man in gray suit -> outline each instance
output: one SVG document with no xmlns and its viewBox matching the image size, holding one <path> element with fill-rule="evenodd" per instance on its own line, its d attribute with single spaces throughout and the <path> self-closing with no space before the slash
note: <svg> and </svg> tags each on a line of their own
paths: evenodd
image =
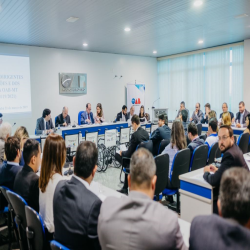
<svg viewBox="0 0 250 250">
<path fill-rule="evenodd" d="M 137 249 L 149 250 L 186 249 L 179 227 L 177 215 L 159 203 L 152 200 L 155 191 L 156 179 L 156 166 L 152 154 L 144 148 L 141 148 L 132 155 L 130 166 L 130 175 L 128 175 L 128 181 L 130 189 L 129 196 L 121 198 L 109 197 L 103 202 L 98 221 L 98 234 L 102 250 L 120 249 L 118 250 Z"/>
<path fill-rule="evenodd" d="M 54 131 L 54 126 L 51 117 L 51 110 L 49 109 L 44 109 L 43 112 L 42 117 L 37 119 L 36 128 L 36 134 L 42 134 L 44 130 L 46 135 Z"/>
<path fill-rule="evenodd" d="M 219 199 L 217 203 L 220 216 L 214 214 L 212 215 L 195 217 L 192 222 L 190 232 L 190 250 L 205 250 L 216 249 L 223 250 L 250 249 L 250 175 L 249 171 L 245 169 L 237 167 L 238 168 L 231 168 L 225 171 L 221 179 Z"/>
</svg>

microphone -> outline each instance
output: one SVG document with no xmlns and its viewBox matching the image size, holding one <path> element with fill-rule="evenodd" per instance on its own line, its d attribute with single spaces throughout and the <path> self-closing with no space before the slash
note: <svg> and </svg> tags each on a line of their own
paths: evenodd
<svg viewBox="0 0 250 250">
<path fill-rule="evenodd" d="M 15 121 L 14 124 L 12 126 L 13 128 L 16 124 L 16 123 Z"/>
<path fill-rule="evenodd" d="M 153 105 L 155 105 L 153 104 L 161 98 L 159 97 L 158 99 L 153 102 L 152 107 L 152 109 L 155 108 Z"/>
</svg>

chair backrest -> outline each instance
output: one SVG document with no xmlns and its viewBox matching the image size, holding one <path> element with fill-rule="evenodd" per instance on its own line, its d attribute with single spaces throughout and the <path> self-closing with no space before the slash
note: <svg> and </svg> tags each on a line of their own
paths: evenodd
<svg viewBox="0 0 250 250">
<path fill-rule="evenodd" d="M 7 193 L 9 200 L 14 210 L 16 216 L 20 219 L 22 224 L 24 231 L 27 225 L 26 220 L 25 207 L 27 204 L 27 203 L 22 197 L 15 193 L 9 190 L 8 189 Z"/>
<path fill-rule="evenodd" d="M 0 186 L 0 191 L 5 199 L 6 199 L 9 204 L 10 204 L 9 197 L 8 199 L 7 191 L 10 190 L 9 188 L 4 186 Z"/>
<path fill-rule="evenodd" d="M 186 135 L 187 146 L 188 145 L 190 145 L 188 144 L 192 142 L 191 141 L 188 137 L 188 135 Z"/>
<path fill-rule="evenodd" d="M 208 154 L 208 164 L 209 164 L 213 163 L 215 158 L 217 158 L 221 157 L 221 152 L 218 146 L 218 142 L 215 142 L 214 145 L 213 143 L 209 149 Z"/>
<path fill-rule="evenodd" d="M 205 134 L 201 135 L 200 134 L 199 138 L 204 140 L 205 141 L 207 137 L 207 135 Z"/>
<path fill-rule="evenodd" d="M 242 134 L 240 139 L 239 142 L 239 148 L 242 150 L 243 154 L 247 153 L 248 151 L 249 137 L 249 133 L 244 133 L 246 134 Z"/>
<path fill-rule="evenodd" d="M 180 188 L 180 184 L 179 175 L 185 174 L 185 173 L 189 172 L 190 154 L 190 149 L 188 148 L 181 150 L 178 152 L 176 154 L 172 163 L 170 175 L 170 179 L 171 183 L 174 188 Z"/>
<path fill-rule="evenodd" d="M 78 125 L 81 125 L 81 114 L 85 111 L 80 111 L 78 114 Z"/>
<path fill-rule="evenodd" d="M 208 150 L 208 146 L 205 144 L 200 146 L 196 148 L 195 148 L 194 152 L 193 152 L 190 164 L 190 171 L 192 171 L 205 167 L 207 163 Z"/>
<path fill-rule="evenodd" d="M 156 174 L 157 178 L 155 191 L 155 195 L 157 195 L 159 194 L 166 188 L 168 180 L 169 166 L 169 156 L 168 154 L 164 154 L 155 157 L 156 169 Z"/>
<path fill-rule="evenodd" d="M 51 249 L 54 250 L 70 250 L 70 249 L 64 246 L 58 242 L 54 240 L 50 242 Z"/>
<path fill-rule="evenodd" d="M 27 238 L 32 246 L 32 249 L 39 250 L 43 250 L 45 238 L 45 231 L 44 224 L 41 217 L 40 216 L 35 210 L 28 206 L 25 206 L 25 211 L 27 223 L 27 228 L 26 230 Z"/>
<path fill-rule="evenodd" d="M 202 124 L 200 122 L 198 125 L 197 123 L 198 135 L 199 136 L 200 136 L 202 131 Z"/>
<path fill-rule="evenodd" d="M 148 140 L 150 141 L 144 141 L 140 143 L 137 147 L 137 149 L 141 148 L 145 148 L 148 149 L 153 155 L 153 144 L 152 140 Z"/>
<path fill-rule="evenodd" d="M 234 134 L 234 143 L 237 144 L 237 138 Z"/>
<path fill-rule="evenodd" d="M 162 152 L 165 148 L 170 142 L 170 139 L 163 139 L 160 144 L 159 147 L 158 151 L 158 155 L 162 153 Z"/>
</svg>

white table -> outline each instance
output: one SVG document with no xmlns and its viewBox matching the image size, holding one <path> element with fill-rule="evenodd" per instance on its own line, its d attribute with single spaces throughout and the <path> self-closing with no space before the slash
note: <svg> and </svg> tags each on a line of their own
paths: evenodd
<svg viewBox="0 0 250 250">
<path fill-rule="evenodd" d="M 250 171 L 250 153 L 247 153 L 243 155 L 246 162 L 248 166 L 248 167 Z"/>
</svg>

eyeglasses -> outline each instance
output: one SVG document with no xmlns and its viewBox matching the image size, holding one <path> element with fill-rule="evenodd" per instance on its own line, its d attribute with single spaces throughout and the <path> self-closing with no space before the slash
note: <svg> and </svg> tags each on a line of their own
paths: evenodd
<svg viewBox="0 0 250 250">
<path fill-rule="evenodd" d="M 194 108 L 198 108 L 200 107 L 196 107 Z"/>
<path fill-rule="evenodd" d="M 222 137 L 218 137 L 219 142 L 220 141 L 224 141 L 231 136 L 224 136 Z"/>
</svg>

